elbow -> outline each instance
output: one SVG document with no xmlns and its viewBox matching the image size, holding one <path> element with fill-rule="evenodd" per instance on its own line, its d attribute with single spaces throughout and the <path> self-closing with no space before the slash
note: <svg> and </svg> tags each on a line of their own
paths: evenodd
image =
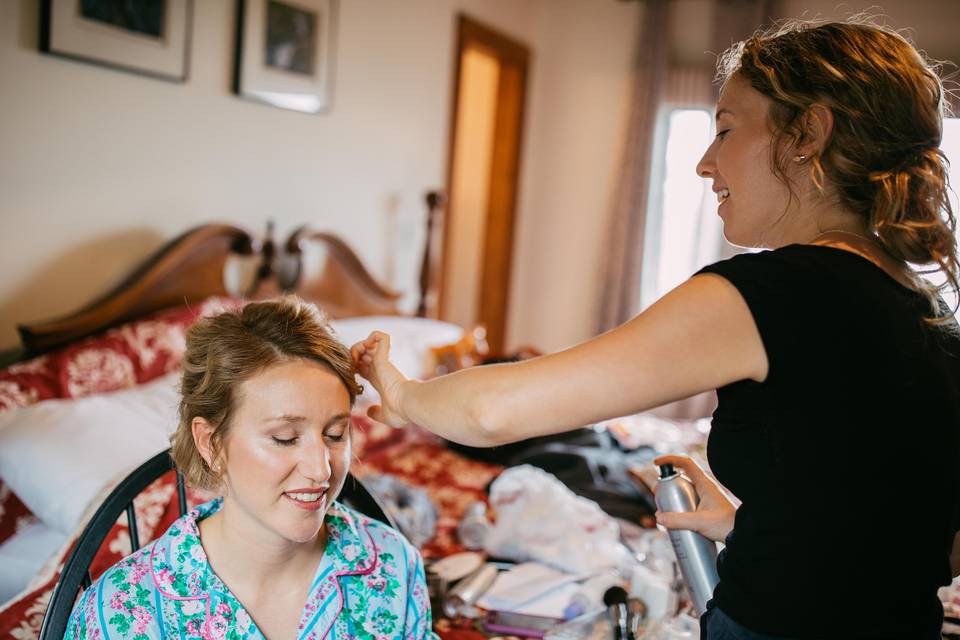
<svg viewBox="0 0 960 640">
<path fill-rule="evenodd" d="M 475 434 L 475 443 L 471 443 L 472 446 L 489 447 L 510 443 L 508 419 L 508 412 L 504 410 L 505 404 L 499 393 L 493 390 L 487 390 L 473 395 L 469 413 L 471 426 L 471 433 Z"/>
</svg>

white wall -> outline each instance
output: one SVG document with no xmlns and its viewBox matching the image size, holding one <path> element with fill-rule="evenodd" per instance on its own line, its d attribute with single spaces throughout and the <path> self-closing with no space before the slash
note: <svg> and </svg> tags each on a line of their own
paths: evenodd
<svg viewBox="0 0 960 640">
<path fill-rule="evenodd" d="M 550 351 L 574 344 L 594 335 L 607 227 L 613 203 L 629 111 L 634 50 L 641 19 L 642 3 L 568 0 L 552 0 L 543 12 L 528 112 L 520 202 L 507 338 L 511 346 L 528 344 Z"/>
<path fill-rule="evenodd" d="M 164 241 L 191 226 L 218 219 L 260 231 L 269 217 L 275 219 L 280 236 L 303 222 L 342 234 L 379 276 L 395 273 L 393 286 L 410 294 L 404 304 L 413 308 L 423 238 L 425 190 L 444 186 L 456 12 L 462 11 L 535 47 L 541 0 L 409 0 L 405 1 L 341 0 L 338 33 L 333 112 L 317 116 L 281 110 L 238 99 L 230 94 L 235 14 L 233 0 L 195 1 L 190 79 L 184 84 L 173 84 L 37 53 L 37 0 L 0 1 L 0 276 L 0 348 L 16 345 L 14 322 L 40 320 L 70 311 L 102 293 Z M 386 238 L 385 218 L 394 210 L 396 234 Z"/>
<path fill-rule="evenodd" d="M 603 231 L 611 200 L 629 94 L 628 76 L 641 3 L 612 0 L 340 0 L 333 111 L 319 116 L 289 112 L 238 99 L 230 94 L 235 3 L 231 0 L 195 1 L 190 79 L 180 86 L 37 53 L 37 0 L 0 1 L 0 274 L 0 349 L 17 344 L 14 322 L 41 320 L 71 311 L 103 292 L 169 238 L 191 226 L 217 219 L 260 231 L 269 217 L 276 221 L 279 238 L 303 222 L 344 235 L 377 275 L 407 294 L 405 308 L 415 305 L 424 227 L 423 192 L 445 185 L 456 13 L 461 11 L 527 44 L 533 51 L 523 152 L 508 341 L 553 350 L 591 336 Z"/>
</svg>

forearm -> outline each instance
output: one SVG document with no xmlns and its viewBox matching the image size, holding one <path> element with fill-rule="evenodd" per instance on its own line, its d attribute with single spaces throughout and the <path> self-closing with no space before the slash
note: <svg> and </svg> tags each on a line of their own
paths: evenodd
<svg viewBox="0 0 960 640">
<path fill-rule="evenodd" d="M 748 307 L 735 288 L 720 277 L 699 276 L 682 285 L 639 317 L 607 333 L 560 352 L 518 363 L 475 367 L 425 382 L 408 382 L 387 360 L 378 364 L 382 371 L 362 371 L 373 365 L 375 358 L 387 358 L 390 337 L 380 333 L 353 347 L 362 374 L 375 383 L 383 398 L 383 415 L 390 424 L 416 423 L 450 440 L 473 446 L 492 446 L 585 426 L 609 418 L 631 414 L 743 379 L 764 380 L 767 370 L 766 354 Z"/>
<path fill-rule="evenodd" d="M 507 441 L 496 410 L 500 384 L 498 376 L 508 375 L 503 366 L 492 365 L 468 369 L 426 381 L 409 380 L 403 383 L 399 395 L 401 411 L 410 422 L 421 426 L 445 438 L 465 445 L 482 447 L 499 445 Z"/>
</svg>

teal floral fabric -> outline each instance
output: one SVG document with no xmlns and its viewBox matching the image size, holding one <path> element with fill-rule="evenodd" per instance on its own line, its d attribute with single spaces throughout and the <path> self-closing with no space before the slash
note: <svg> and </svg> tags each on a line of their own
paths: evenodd
<svg viewBox="0 0 960 640">
<path fill-rule="evenodd" d="M 73 611 L 65 638 L 71 639 L 131 638 L 135 639 L 184 638 L 207 640 L 240 640 L 265 638 L 240 602 L 212 570 L 200 542 L 198 522 L 221 508 L 221 498 L 201 505 L 175 522 L 161 537 L 113 566 L 86 590 Z M 417 550 L 399 532 L 335 502 L 327 514 L 328 544 L 317 571 L 299 623 L 298 640 L 353 639 L 368 640 L 437 638 L 431 631 L 431 618 L 422 560 Z"/>
</svg>

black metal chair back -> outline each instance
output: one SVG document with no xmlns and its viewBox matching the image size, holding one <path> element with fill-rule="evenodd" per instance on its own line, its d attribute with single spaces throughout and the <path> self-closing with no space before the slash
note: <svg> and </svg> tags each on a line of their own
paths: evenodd
<svg viewBox="0 0 960 640">
<path fill-rule="evenodd" d="M 89 568 L 102 544 L 120 515 L 126 512 L 132 551 L 138 550 L 140 545 L 133 499 L 157 479 L 174 468 L 173 462 L 167 450 L 156 455 L 128 475 L 106 498 L 81 533 L 75 547 L 65 563 L 49 603 L 40 632 L 40 640 L 60 640 L 64 637 L 68 621 L 79 593 L 91 585 L 92 581 Z M 395 528 L 397 524 L 384 510 L 377 500 L 358 479 L 349 473 L 337 500 L 361 513 Z M 176 481 L 179 512 L 181 516 L 187 512 L 186 491 L 182 475 L 177 471 Z"/>
</svg>

